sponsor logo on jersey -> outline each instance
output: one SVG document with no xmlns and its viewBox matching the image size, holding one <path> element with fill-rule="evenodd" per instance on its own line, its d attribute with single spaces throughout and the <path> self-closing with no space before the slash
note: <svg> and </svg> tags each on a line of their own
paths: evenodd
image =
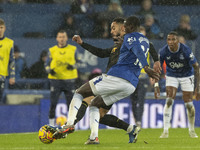
<svg viewBox="0 0 200 150">
<path fill-rule="evenodd" d="M 112 49 L 111 53 L 113 53 L 118 49 L 116 47 Z"/>
<path fill-rule="evenodd" d="M 184 64 L 183 64 L 179 62 L 170 62 L 169 64 L 171 68 L 174 68 L 172 69 L 177 68 L 178 69 L 179 68 L 184 67 Z"/>
<path fill-rule="evenodd" d="M 59 52 L 61 56 L 62 55 L 63 55 L 67 52 Z"/>
</svg>

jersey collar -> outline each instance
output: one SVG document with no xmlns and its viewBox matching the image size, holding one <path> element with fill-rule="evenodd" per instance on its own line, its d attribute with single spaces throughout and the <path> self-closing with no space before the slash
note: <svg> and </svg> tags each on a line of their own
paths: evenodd
<svg viewBox="0 0 200 150">
<path fill-rule="evenodd" d="M 68 46 L 68 44 L 64 45 L 66 46 L 60 47 L 59 46 L 59 45 L 56 46 L 59 48 L 64 48 Z"/>
<path fill-rule="evenodd" d="M 2 40 L 6 37 L 4 35 L 1 39 L 0 37 L 0 40 Z"/>
</svg>

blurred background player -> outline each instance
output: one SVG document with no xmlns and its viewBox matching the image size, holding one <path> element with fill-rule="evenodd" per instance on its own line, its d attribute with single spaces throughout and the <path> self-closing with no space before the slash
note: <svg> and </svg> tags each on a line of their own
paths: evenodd
<svg viewBox="0 0 200 150">
<path fill-rule="evenodd" d="M 139 81 L 137 87 L 135 91 L 130 97 L 132 104 L 132 110 L 136 125 L 140 127 L 141 127 L 141 123 L 144 109 L 144 105 L 145 97 L 149 83 L 149 79 L 150 80 L 148 76 L 144 70 L 143 68 L 139 77 Z M 149 51 L 155 63 L 158 63 L 158 66 L 160 66 L 160 62 L 158 60 L 158 56 L 154 47 L 152 43 L 150 43 L 150 49 Z M 143 33 L 141 34 L 146 35 L 146 31 L 144 27 L 142 26 L 140 26 L 140 33 Z M 147 60 L 150 66 L 150 56 L 148 52 Z M 161 68 L 160 69 L 161 71 Z"/>
<path fill-rule="evenodd" d="M 56 106 L 58 102 L 60 94 L 64 92 L 66 99 L 66 101 L 68 108 L 71 101 L 75 87 L 75 80 L 78 76 L 77 69 L 75 68 L 76 60 L 76 53 L 77 47 L 69 44 L 67 44 L 68 38 L 66 31 L 62 30 L 60 30 L 57 34 L 56 41 L 57 39 L 58 44 L 50 48 L 49 49 L 49 56 L 47 60 L 46 66 L 46 70 L 49 72 L 48 77 L 50 80 L 50 100 L 51 102 L 49 114 L 49 124 L 54 126 L 55 124 L 55 112 Z"/>
<path fill-rule="evenodd" d="M 2 103 L 2 97 L 5 84 L 6 77 L 9 75 L 9 84 L 12 85 L 15 83 L 15 68 L 14 51 L 13 49 L 14 45 L 14 41 L 4 36 L 4 35 L 6 28 L 5 23 L 3 19 L 0 19 L 0 103 Z"/>
<path fill-rule="evenodd" d="M 197 61 L 190 48 L 187 46 L 179 42 L 177 32 L 172 31 L 168 34 L 167 39 L 167 45 L 162 48 L 160 52 L 160 61 L 162 65 L 165 60 L 166 64 L 166 91 L 167 95 L 166 102 L 164 108 L 163 116 L 164 130 L 160 138 L 168 138 L 171 118 L 172 112 L 172 108 L 176 94 L 179 83 L 181 86 L 182 91 L 183 95 L 183 98 L 187 112 L 189 127 L 189 134 L 191 138 L 198 138 L 197 133 L 196 135 L 194 127 L 195 121 L 195 108 L 192 101 L 193 101 L 193 91 L 195 94 L 196 101 L 200 99 L 200 74 L 199 65 Z M 156 87 L 154 88 L 159 88 L 157 83 Z M 194 87 L 195 87 L 195 91 L 194 92 Z"/>
</svg>

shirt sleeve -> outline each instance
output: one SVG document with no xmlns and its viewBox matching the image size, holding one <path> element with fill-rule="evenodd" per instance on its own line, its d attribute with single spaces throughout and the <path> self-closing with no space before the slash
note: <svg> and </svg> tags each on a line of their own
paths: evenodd
<svg viewBox="0 0 200 150">
<path fill-rule="evenodd" d="M 112 48 L 104 49 L 95 47 L 89 44 L 82 42 L 84 43 L 80 46 L 82 47 L 93 54 L 94 55 L 101 58 L 110 57 L 110 54 L 112 50 Z"/>
<path fill-rule="evenodd" d="M 191 65 L 197 62 L 196 58 L 193 53 L 189 47 L 187 47 L 186 55 L 186 59 L 188 59 L 190 65 Z"/>
<path fill-rule="evenodd" d="M 140 43 L 137 38 L 133 36 L 131 37 L 125 36 L 124 40 L 125 42 L 125 44 L 129 50 L 131 50 L 137 57 L 142 65 L 142 67 L 147 66 L 148 66 L 147 57 L 146 59 L 145 54 L 142 48 Z"/>
</svg>

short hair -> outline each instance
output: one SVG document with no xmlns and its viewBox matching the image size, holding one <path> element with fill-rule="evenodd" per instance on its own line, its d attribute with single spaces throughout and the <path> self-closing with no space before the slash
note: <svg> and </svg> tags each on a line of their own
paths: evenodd
<svg viewBox="0 0 200 150">
<path fill-rule="evenodd" d="M 127 25 L 131 25 L 136 28 L 139 28 L 140 26 L 140 21 L 138 17 L 134 16 L 131 16 L 126 19 L 126 23 Z"/>
<path fill-rule="evenodd" d="M 178 33 L 176 31 L 172 31 L 167 34 L 169 35 L 173 35 L 178 37 Z"/>
<path fill-rule="evenodd" d="M 0 25 L 5 25 L 5 24 L 4 20 L 0 18 Z"/>
<path fill-rule="evenodd" d="M 67 32 L 66 31 L 62 29 L 63 30 L 59 30 L 57 33 L 57 34 L 60 33 L 66 33 L 67 35 Z"/>
<path fill-rule="evenodd" d="M 121 17 L 118 17 L 112 20 L 114 21 L 111 22 L 121 23 L 119 24 L 124 24 L 125 19 Z"/>
</svg>

